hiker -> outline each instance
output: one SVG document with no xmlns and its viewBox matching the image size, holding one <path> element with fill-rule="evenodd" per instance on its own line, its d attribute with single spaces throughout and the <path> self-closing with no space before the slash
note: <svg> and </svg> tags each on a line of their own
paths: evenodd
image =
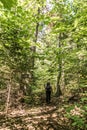
<svg viewBox="0 0 87 130">
<path fill-rule="evenodd" d="M 45 89 L 46 93 L 46 103 L 50 103 L 51 97 L 52 88 L 50 84 L 50 82 L 47 82 Z"/>
</svg>

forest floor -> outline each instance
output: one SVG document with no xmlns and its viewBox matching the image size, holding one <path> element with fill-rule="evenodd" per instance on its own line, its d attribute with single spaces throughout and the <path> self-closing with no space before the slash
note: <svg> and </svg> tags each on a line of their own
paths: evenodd
<svg viewBox="0 0 87 130">
<path fill-rule="evenodd" d="M 76 104 L 78 103 L 68 102 L 63 96 L 59 97 L 61 98 L 53 97 L 50 104 L 47 104 L 44 102 L 39 105 L 35 106 L 34 104 L 34 106 L 24 107 L 23 105 L 19 105 L 21 106 L 17 108 L 12 108 L 8 110 L 8 114 L 3 113 L 5 112 L 0 112 L 0 130 L 75 130 L 71 125 L 71 120 L 67 118 L 67 110 L 73 107 L 75 109 L 75 113 L 77 113 L 82 114 L 80 113 L 80 109 Z M 86 129 L 82 129 L 80 130 L 84 130 Z"/>
<path fill-rule="evenodd" d="M 51 103 L 51 104 L 48 105 L 44 104 L 42 105 L 44 106 L 33 107 L 25 109 L 19 108 L 21 109 L 17 110 L 19 109 L 9 110 L 8 115 L 2 115 L 3 119 L 2 117 L 0 121 L 1 125 L 0 130 L 59 130 L 57 129 L 62 130 L 68 130 L 68 128 L 66 124 L 68 123 L 68 121 L 66 117 L 64 117 L 64 108 L 59 108 Z"/>
</svg>

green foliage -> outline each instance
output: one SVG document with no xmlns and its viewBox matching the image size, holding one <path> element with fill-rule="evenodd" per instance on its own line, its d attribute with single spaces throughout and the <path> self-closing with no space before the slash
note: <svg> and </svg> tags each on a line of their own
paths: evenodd
<svg viewBox="0 0 87 130">
<path fill-rule="evenodd" d="M 67 112 L 66 116 L 71 120 L 71 124 L 73 128 L 80 130 L 84 129 L 85 130 L 87 126 L 86 123 L 86 116 L 87 112 L 86 114 L 86 109 L 82 108 L 83 109 L 79 109 L 79 106 L 78 108 L 70 107 L 66 109 Z M 86 107 L 86 106 L 85 105 L 85 107 Z"/>
<path fill-rule="evenodd" d="M 69 106 L 71 107 L 66 108 L 66 110 L 69 114 L 70 112 L 70 111 L 74 109 L 74 106 Z M 69 116 L 69 115 L 68 114 L 68 116 Z"/>
<path fill-rule="evenodd" d="M 53 85 L 57 85 L 56 84 L 57 75 L 61 72 L 61 76 L 60 81 L 61 87 L 62 85 L 63 81 L 66 88 L 71 86 L 76 87 L 84 86 L 86 84 L 87 76 L 87 41 L 87 28 L 87 16 L 86 18 L 87 10 L 87 5 L 85 0 L 84 1 L 80 0 L 80 1 L 76 0 L 72 2 L 70 1 L 63 1 L 59 0 L 59 2 L 55 1 L 50 2 L 47 6 L 46 1 L 40 1 L 36 0 L 35 2 L 31 0 L 29 1 L 17 2 L 17 0 L 1 0 L 5 8 L 10 9 L 12 9 L 10 11 L 6 10 L 1 10 L 0 12 L 1 16 L 0 35 L 0 70 L 4 72 L 5 74 L 5 71 L 9 72 L 9 71 L 13 72 L 12 77 L 14 77 L 17 83 L 18 81 L 19 83 L 21 73 L 27 74 L 34 74 L 34 77 L 36 81 L 37 86 L 41 86 L 45 83 L 50 79 Z M 35 40 L 36 27 L 37 23 L 39 24 L 38 35 L 39 33 L 37 43 L 34 42 Z M 36 52 L 30 51 L 32 50 L 31 46 L 36 46 Z M 33 67 L 33 59 L 35 59 L 35 64 L 33 69 Z M 61 60 L 61 70 L 60 69 L 59 67 L 60 63 Z M 40 10 L 39 16 L 38 13 L 38 7 Z M 3 66 L 5 66 L 6 70 L 2 69 Z M 60 47 L 58 46 L 60 41 Z M 33 90 L 35 87 L 32 86 Z M 58 36 L 61 34 L 61 37 Z"/>
<path fill-rule="evenodd" d="M 87 97 L 84 97 L 82 98 L 81 99 L 82 102 L 87 101 Z"/>
<path fill-rule="evenodd" d="M 5 8 L 10 9 L 11 9 L 11 7 L 15 6 L 17 4 L 17 0 L 0 0 L 3 4 Z"/>
<path fill-rule="evenodd" d="M 40 99 L 45 100 L 45 96 L 44 89 L 46 83 L 49 79 L 55 92 L 57 84 L 57 78 L 59 81 L 60 86 L 64 93 L 68 91 L 73 88 L 73 90 L 78 88 L 82 91 L 79 91 L 79 95 L 82 96 L 80 101 L 81 105 L 76 102 L 79 105 L 75 108 L 74 104 L 66 108 L 67 116 L 71 122 L 71 126 L 72 126 L 74 130 L 87 130 L 86 118 L 87 120 L 87 108 L 86 101 L 87 103 L 86 92 L 87 91 L 83 89 L 87 86 L 87 0 L 72 0 L 72 2 L 69 0 L 52 0 L 52 2 L 46 2 L 46 0 L 24 0 L 20 2 L 16 0 L 0 0 L 0 8 L 1 6 L 0 15 L 1 19 L 0 20 L 0 89 L 6 89 L 9 78 L 11 78 L 11 83 L 12 89 L 18 87 L 26 94 L 20 102 L 22 103 L 31 104 L 35 103 L 36 105 L 38 100 L 41 103 Z M 5 101 L 2 101 L 1 104 L 3 105 Z M 37 30 L 37 25 L 39 26 Z M 35 82 L 35 84 L 32 83 Z M 37 37 L 36 35 L 37 32 Z M 35 51 L 34 49 L 35 46 Z"/>
<path fill-rule="evenodd" d="M 85 119 L 83 118 L 79 118 L 78 116 L 74 116 L 70 118 L 73 120 L 72 126 L 77 127 L 78 130 L 82 128 L 83 128 L 83 127 L 85 123 Z"/>
</svg>

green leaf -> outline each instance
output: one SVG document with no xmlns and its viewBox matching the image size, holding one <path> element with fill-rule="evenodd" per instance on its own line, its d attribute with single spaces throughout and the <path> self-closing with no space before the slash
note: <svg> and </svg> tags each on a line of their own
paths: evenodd
<svg viewBox="0 0 87 130">
<path fill-rule="evenodd" d="M 79 21 L 76 17 L 74 24 L 75 29 L 76 28 L 78 24 L 78 20 Z"/>
</svg>

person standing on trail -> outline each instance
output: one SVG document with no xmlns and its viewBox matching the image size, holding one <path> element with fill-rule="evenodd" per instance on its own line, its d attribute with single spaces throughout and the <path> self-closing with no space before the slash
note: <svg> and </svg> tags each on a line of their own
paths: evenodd
<svg viewBox="0 0 87 130">
<path fill-rule="evenodd" d="M 50 82 L 47 82 L 45 89 L 46 93 L 46 103 L 50 103 L 51 97 L 52 88 L 50 84 Z"/>
</svg>

